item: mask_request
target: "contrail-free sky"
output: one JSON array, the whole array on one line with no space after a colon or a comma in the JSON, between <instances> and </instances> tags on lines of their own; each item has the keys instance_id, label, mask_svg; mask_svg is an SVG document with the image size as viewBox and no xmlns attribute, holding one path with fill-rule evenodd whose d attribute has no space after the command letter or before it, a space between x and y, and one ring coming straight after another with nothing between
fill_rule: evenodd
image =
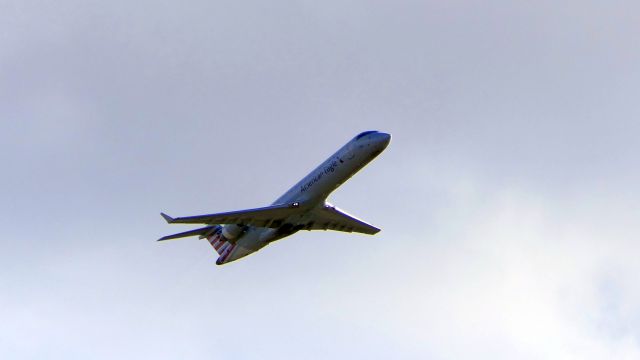
<instances>
[{"instance_id":1,"label":"contrail-free sky","mask_svg":"<svg viewBox=\"0 0 640 360\"><path fill-rule=\"evenodd\" d=\"M0 359L635 359L640 358L639 208L640 154L640 3L636 1L390 1L135 1L4 1L0 3L0 246ZM219 268L209 243L193 239L156 243L169 230L158 213L201 214L268 205L345 142L365 129L393 133L393 142L382 155L333 194L329 201L383 229L376 237L328 232L301 232L241 261Z\"/></svg>"}]
</instances>

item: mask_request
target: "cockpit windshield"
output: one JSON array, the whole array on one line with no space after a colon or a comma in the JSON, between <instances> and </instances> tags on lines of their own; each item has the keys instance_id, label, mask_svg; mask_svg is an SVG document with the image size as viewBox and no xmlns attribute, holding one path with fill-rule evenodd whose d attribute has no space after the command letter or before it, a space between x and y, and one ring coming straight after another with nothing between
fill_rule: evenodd
<instances>
[{"instance_id":1,"label":"cockpit windshield","mask_svg":"<svg viewBox=\"0 0 640 360\"><path fill-rule=\"evenodd\" d=\"M365 136L371 134L379 132L377 131L366 131L361 133L355 137L355 140L357 140Z\"/></svg>"}]
</instances>

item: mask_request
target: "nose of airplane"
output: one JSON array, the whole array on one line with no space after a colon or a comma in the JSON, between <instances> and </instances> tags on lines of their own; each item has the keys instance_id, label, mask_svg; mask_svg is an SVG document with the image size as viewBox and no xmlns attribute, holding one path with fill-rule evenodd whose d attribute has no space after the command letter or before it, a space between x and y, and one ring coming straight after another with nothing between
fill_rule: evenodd
<instances>
[{"instance_id":1,"label":"nose of airplane","mask_svg":"<svg viewBox=\"0 0 640 360\"><path fill-rule=\"evenodd\" d=\"M383 149L387 147L391 140L391 135L387 133L380 132L376 134L377 142L381 145Z\"/></svg>"}]
</instances>

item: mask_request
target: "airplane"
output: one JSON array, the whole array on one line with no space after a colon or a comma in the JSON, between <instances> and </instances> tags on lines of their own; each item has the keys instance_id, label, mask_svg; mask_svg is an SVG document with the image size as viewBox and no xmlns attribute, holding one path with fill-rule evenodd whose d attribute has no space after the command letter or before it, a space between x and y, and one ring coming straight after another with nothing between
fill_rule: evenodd
<instances>
[{"instance_id":1,"label":"airplane","mask_svg":"<svg viewBox=\"0 0 640 360\"><path fill-rule=\"evenodd\" d=\"M163 241L193 236L197 236L201 239L206 238L218 254L217 265L223 265L242 258L259 250L269 244L302 230L330 230L361 233L373 235L381 230L339 209L325 200L330 194L381 153L390 144L391 134L375 131L365 131L356 136L269 206L251 209L203 215L174 218L161 212L161 216L170 224L202 224L204 227L163 237L157 241Z\"/></svg>"}]
</instances>

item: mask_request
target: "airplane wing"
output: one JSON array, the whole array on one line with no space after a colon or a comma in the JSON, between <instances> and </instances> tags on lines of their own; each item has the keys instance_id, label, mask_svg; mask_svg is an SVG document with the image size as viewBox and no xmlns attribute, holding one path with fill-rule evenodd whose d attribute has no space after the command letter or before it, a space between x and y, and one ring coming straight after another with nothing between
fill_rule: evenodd
<instances>
[{"instance_id":1,"label":"airplane wing","mask_svg":"<svg viewBox=\"0 0 640 360\"><path fill-rule=\"evenodd\" d=\"M349 232L357 232L372 235L377 233L381 230L341 210L330 204L326 204L325 206L312 212L310 219L312 221L312 225L304 229L311 230L331 230Z\"/></svg>"},{"instance_id":2,"label":"airplane wing","mask_svg":"<svg viewBox=\"0 0 640 360\"><path fill-rule=\"evenodd\" d=\"M171 224L204 224L208 225L225 224L237 224L271 228L277 228L283 225L286 220L292 216L308 211L300 209L299 203L293 203L268 206L260 208L212 214L173 218L161 212L164 219ZM349 232L355 232L373 235L381 230L329 204L320 208L311 210L305 218L304 223L298 223L304 230L331 230ZM168 236L160 240L166 240L189 236L205 234L211 230L211 226Z\"/></svg>"},{"instance_id":3,"label":"airplane wing","mask_svg":"<svg viewBox=\"0 0 640 360\"><path fill-rule=\"evenodd\" d=\"M238 224L265 227L276 228L281 226L284 220L293 215L300 213L299 203L294 203L290 204L285 204L275 205L259 208L244 210L212 214L173 218L163 213L160 213L166 221L171 224L206 224L210 225L219 224Z\"/></svg>"}]
</instances>

